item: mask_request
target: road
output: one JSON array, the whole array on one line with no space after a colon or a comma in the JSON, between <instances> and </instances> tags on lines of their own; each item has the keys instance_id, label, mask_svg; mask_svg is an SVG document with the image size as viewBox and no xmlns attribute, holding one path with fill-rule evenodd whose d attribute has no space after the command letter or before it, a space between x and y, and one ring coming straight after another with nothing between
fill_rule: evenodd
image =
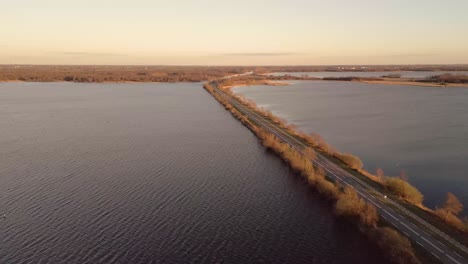
<instances>
[{"instance_id":1,"label":"road","mask_svg":"<svg viewBox=\"0 0 468 264\"><path fill-rule=\"evenodd\" d=\"M327 176L338 182L344 186L350 185L357 191L360 197L375 206L380 216L396 229L407 236L411 240L426 250L442 263L457 264L468 264L468 250L466 247L403 207L397 202L390 198L385 198L383 194L319 153L317 153L317 159L312 160L315 166L323 168L327 172ZM212 83L215 92L222 96L232 104L239 111L267 131L273 134L284 142L289 144L298 151L302 153L304 149L307 145L270 120L245 106L237 100L217 87L216 83Z\"/></svg>"}]
</instances>

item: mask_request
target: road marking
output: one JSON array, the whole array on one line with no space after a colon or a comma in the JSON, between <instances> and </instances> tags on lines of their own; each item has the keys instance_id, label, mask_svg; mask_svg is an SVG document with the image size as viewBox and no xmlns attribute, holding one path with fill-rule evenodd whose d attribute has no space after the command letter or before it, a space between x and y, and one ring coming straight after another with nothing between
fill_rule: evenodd
<instances>
[{"instance_id":1,"label":"road marking","mask_svg":"<svg viewBox=\"0 0 468 264\"><path fill-rule=\"evenodd\" d=\"M440 259L435 253L431 252L432 256L433 255L438 259Z\"/></svg>"},{"instance_id":2,"label":"road marking","mask_svg":"<svg viewBox=\"0 0 468 264\"><path fill-rule=\"evenodd\" d=\"M397 218L390 213L384 209L385 212L391 217L397 221L399 221Z\"/></svg>"},{"instance_id":3,"label":"road marking","mask_svg":"<svg viewBox=\"0 0 468 264\"><path fill-rule=\"evenodd\" d=\"M445 253L445 252L431 242L425 238L421 236L421 238L431 245L438 250L443 253Z\"/></svg>"},{"instance_id":4,"label":"road marking","mask_svg":"<svg viewBox=\"0 0 468 264\"><path fill-rule=\"evenodd\" d=\"M369 198L369 202L370 202L380 209L383 207L380 206L376 203L370 199Z\"/></svg>"},{"instance_id":5,"label":"road marking","mask_svg":"<svg viewBox=\"0 0 468 264\"><path fill-rule=\"evenodd\" d=\"M414 233L419 236L419 234L414 230L404 223L400 221L401 224L410 230Z\"/></svg>"},{"instance_id":6,"label":"road marking","mask_svg":"<svg viewBox=\"0 0 468 264\"><path fill-rule=\"evenodd\" d=\"M369 200L370 202L380 209L383 208L381 206L371 200Z\"/></svg>"},{"instance_id":7,"label":"road marking","mask_svg":"<svg viewBox=\"0 0 468 264\"><path fill-rule=\"evenodd\" d=\"M424 246L418 241L416 241L420 246L424 248Z\"/></svg>"},{"instance_id":8,"label":"road marking","mask_svg":"<svg viewBox=\"0 0 468 264\"><path fill-rule=\"evenodd\" d=\"M460 258L463 258L456 252L452 252Z\"/></svg>"},{"instance_id":9,"label":"road marking","mask_svg":"<svg viewBox=\"0 0 468 264\"><path fill-rule=\"evenodd\" d=\"M401 231L408 237L410 237L408 233L404 231Z\"/></svg>"},{"instance_id":10,"label":"road marking","mask_svg":"<svg viewBox=\"0 0 468 264\"><path fill-rule=\"evenodd\" d=\"M449 255L447 254L445 254L445 255L458 264L463 264L459 262L455 259Z\"/></svg>"}]
</instances>

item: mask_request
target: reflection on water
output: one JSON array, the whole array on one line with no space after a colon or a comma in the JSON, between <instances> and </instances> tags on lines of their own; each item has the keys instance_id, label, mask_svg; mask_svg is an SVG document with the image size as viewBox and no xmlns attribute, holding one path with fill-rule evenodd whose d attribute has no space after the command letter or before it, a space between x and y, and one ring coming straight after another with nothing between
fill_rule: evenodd
<instances>
[{"instance_id":1,"label":"reflection on water","mask_svg":"<svg viewBox=\"0 0 468 264\"><path fill-rule=\"evenodd\" d=\"M425 194L425 204L432 207L443 203L446 193L450 191L457 195L464 203L468 205L468 121L468 89L458 88L421 87L397 85L377 85L349 82L305 81L298 81L290 86L267 87L263 86L242 87L234 89L294 124L304 131L319 133L330 143L342 151L350 152L362 158L367 169L373 171L380 166L388 175L398 175L403 170L409 177L409 181Z\"/></svg>"},{"instance_id":2,"label":"reflection on water","mask_svg":"<svg viewBox=\"0 0 468 264\"><path fill-rule=\"evenodd\" d=\"M0 263L131 263L381 263L382 259L355 229L333 217L329 206L321 200L297 177L290 175L285 165L276 157L266 152L253 135L227 112L198 84L136 84L2 83L0 87L0 213L7 216L0 223Z\"/></svg>"}]
</instances>

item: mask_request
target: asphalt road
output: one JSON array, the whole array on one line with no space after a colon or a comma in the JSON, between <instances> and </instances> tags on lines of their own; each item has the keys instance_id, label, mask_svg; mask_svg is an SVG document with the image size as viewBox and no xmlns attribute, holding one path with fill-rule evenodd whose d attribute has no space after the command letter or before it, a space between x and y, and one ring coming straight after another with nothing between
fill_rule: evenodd
<instances>
[{"instance_id":1,"label":"asphalt road","mask_svg":"<svg viewBox=\"0 0 468 264\"><path fill-rule=\"evenodd\" d=\"M380 216L396 229L407 236L411 240L417 244L443 263L456 264L468 264L468 249L463 245L403 207L398 203L390 198L385 198L383 194L370 186L361 180L319 153L317 153L317 159L312 161L315 166L321 167L327 172L327 176L338 182L344 186L349 185L353 187L363 199L375 206ZM261 126L267 131L273 134L284 142L289 144L299 152L303 152L306 145L295 137L268 119L245 106L213 84L215 92L223 96L236 108L254 122Z\"/></svg>"}]
</instances>

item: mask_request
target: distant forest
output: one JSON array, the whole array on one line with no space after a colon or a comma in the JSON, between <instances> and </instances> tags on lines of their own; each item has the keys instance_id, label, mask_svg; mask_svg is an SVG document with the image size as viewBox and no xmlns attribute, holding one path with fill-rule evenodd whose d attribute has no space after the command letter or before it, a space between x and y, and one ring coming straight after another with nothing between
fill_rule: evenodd
<instances>
[{"instance_id":1,"label":"distant forest","mask_svg":"<svg viewBox=\"0 0 468 264\"><path fill-rule=\"evenodd\" d=\"M179 66L50 66L28 65L4 65L0 67L0 81L17 81L40 82L55 82L59 81L76 82L83 82L87 83L94 82L199 82L217 78L232 74L242 73L248 70L246 67L201 67Z\"/></svg>"},{"instance_id":2,"label":"distant forest","mask_svg":"<svg viewBox=\"0 0 468 264\"><path fill-rule=\"evenodd\" d=\"M397 65L367 66L363 65L355 66L81 66L49 65L0 65L0 81L55 82L59 81L76 82L198 82L210 80L230 75L253 71L257 73L280 72L303 72L326 71L336 72L345 71L366 72L378 71L468 71L468 65Z\"/></svg>"}]
</instances>

